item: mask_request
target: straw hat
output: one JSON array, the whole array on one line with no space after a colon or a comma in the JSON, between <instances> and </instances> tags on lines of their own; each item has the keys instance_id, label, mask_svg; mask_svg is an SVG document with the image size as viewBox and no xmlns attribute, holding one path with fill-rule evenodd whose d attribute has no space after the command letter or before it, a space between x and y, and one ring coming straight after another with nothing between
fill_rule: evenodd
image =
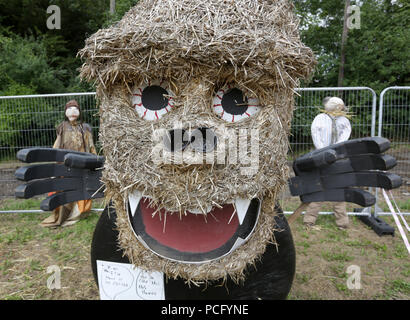
<instances>
[{"instance_id":1,"label":"straw hat","mask_svg":"<svg viewBox=\"0 0 410 320\"><path fill-rule=\"evenodd\" d=\"M298 23L291 0L208 0L204 1L184 0L142 0L134 7L115 25L107 29L101 29L86 40L85 46L78 54L85 62L81 70L81 77L90 80L95 80L107 87L116 81L123 81L148 71L160 76L183 68L185 73L199 66L203 71L218 72L224 64L234 65L235 73L252 74L253 78L264 73L274 77L282 86L295 85L298 78L307 78L316 63L312 50L301 43L299 35Z\"/></svg>"}]
</instances>

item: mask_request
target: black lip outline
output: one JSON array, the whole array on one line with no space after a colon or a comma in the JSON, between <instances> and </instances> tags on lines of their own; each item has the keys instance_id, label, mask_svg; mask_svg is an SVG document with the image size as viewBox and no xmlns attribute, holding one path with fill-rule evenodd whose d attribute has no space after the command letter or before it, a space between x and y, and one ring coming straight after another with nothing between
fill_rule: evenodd
<instances>
[{"instance_id":1,"label":"black lip outline","mask_svg":"<svg viewBox=\"0 0 410 320\"><path fill-rule=\"evenodd\" d=\"M229 240L225 244L218 248L204 253L184 252L178 250L164 245L160 243L145 232L145 226L142 220L140 205L139 202L134 216L132 216L130 206L128 202L128 217L133 231L138 240L146 247L154 253L164 258L178 262L193 263L203 263L221 258L229 253L239 237L246 241L254 231L260 214L261 202L258 198L253 198L250 203L247 212L243 221Z\"/></svg>"}]
</instances>

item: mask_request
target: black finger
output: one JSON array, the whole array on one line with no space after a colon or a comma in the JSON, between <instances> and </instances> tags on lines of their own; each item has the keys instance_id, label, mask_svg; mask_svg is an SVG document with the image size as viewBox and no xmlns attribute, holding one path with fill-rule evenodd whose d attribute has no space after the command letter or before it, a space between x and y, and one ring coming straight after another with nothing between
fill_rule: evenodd
<instances>
[{"instance_id":1,"label":"black finger","mask_svg":"<svg viewBox=\"0 0 410 320\"><path fill-rule=\"evenodd\" d=\"M94 154L81 155L79 154L70 153L64 156L64 164L69 167L83 169L93 169L100 168L103 166L104 162L104 157L94 155Z\"/></svg>"},{"instance_id":2,"label":"black finger","mask_svg":"<svg viewBox=\"0 0 410 320\"><path fill-rule=\"evenodd\" d=\"M389 149L391 143L387 139L379 137L367 138L355 139L336 144L323 148L315 150L295 160L294 165L295 172L302 171L306 171L327 165L337 160L351 157L352 156L363 154L379 154Z\"/></svg>"},{"instance_id":3,"label":"black finger","mask_svg":"<svg viewBox=\"0 0 410 320\"><path fill-rule=\"evenodd\" d=\"M36 179L40 179L52 177L80 177L84 175L84 170L76 169L69 168L63 164L57 164L39 164L22 167L16 170L15 175L18 180L24 181L28 181Z\"/></svg>"},{"instance_id":4,"label":"black finger","mask_svg":"<svg viewBox=\"0 0 410 320\"><path fill-rule=\"evenodd\" d=\"M368 171L364 172L360 172L340 174L318 177L319 176L314 177L310 175L302 176L298 176L290 179L290 183L289 187L292 195L294 196L323 191L330 189L352 187L378 187L390 190L401 186L402 182L401 177L395 174L385 172Z\"/></svg>"},{"instance_id":5,"label":"black finger","mask_svg":"<svg viewBox=\"0 0 410 320\"><path fill-rule=\"evenodd\" d=\"M51 211L55 209L60 206L73 202L84 200L94 199L99 198L103 198L104 196L103 192L90 191L86 192L76 191L69 191L65 192L57 193L49 197L42 201L40 208L45 211Z\"/></svg>"},{"instance_id":6,"label":"black finger","mask_svg":"<svg viewBox=\"0 0 410 320\"><path fill-rule=\"evenodd\" d=\"M83 175L85 191L86 190L95 190L100 189L103 184L101 181L102 174L102 170L93 171L86 170L82 170L87 172Z\"/></svg>"},{"instance_id":7,"label":"black finger","mask_svg":"<svg viewBox=\"0 0 410 320\"><path fill-rule=\"evenodd\" d=\"M82 189L82 179L76 178L51 178L45 179L31 181L26 184L18 186L15 190L15 196L18 198L22 198L27 199L32 197L36 195L40 195L45 193L57 191L64 191L69 190Z\"/></svg>"},{"instance_id":8,"label":"black finger","mask_svg":"<svg viewBox=\"0 0 410 320\"><path fill-rule=\"evenodd\" d=\"M374 154L365 154L363 155L353 156L349 158L338 160L328 165L317 168L307 171L299 171L295 172L297 176L308 175L313 173L321 176L327 175L353 172L371 170L379 170L386 171L396 166L397 162L394 157L388 155Z\"/></svg>"},{"instance_id":9,"label":"black finger","mask_svg":"<svg viewBox=\"0 0 410 320\"><path fill-rule=\"evenodd\" d=\"M389 155L373 154L368 154L364 155L354 156L350 158L338 160L335 162L329 165L319 169L320 176L327 175L345 173L362 171L371 170L379 170L386 171L396 166L397 162L395 158ZM300 173L303 174L303 172Z\"/></svg>"},{"instance_id":10,"label":"black finger","mask_svg":"<svg viewBox=\"0 0 410 320\"><path fill-rule=\"evenodd\" d=\"M299 173L299 171L308 171L328 165L336 161L337 159L337 155L335 150L331 149L324 150L320 149L322 151L318 153L311 152L304 156L295 160L293 166L295 173Z\"/></svg>"},{"instance_id":11,"label":"black finger","mask_svg":"<svg viewBox=\"0 0 410 320\"><path fill-rule=\"evenodd\" d=\"M345 189L332 189L321 192L313 193L300 196L301 201L305 203L316 202L323 202L327 201L334 202L345 202L354 203L364 207L368 207L374 205L376 201L375 197L371 194L365 191L360 189L347 188Z\"/></svg>"},{"instance_id":12,"label":"black finger","mask_svg":"<svg viewBox=\"0 0 410 320\"><path fill-rule=\"evenodd\" d=\"M62 149L48 148L30 148L26 149L23 149L17 152L17 159L23 162L29 163L38 162L63 162L65 155L69 153L90 155L89 153L79 152L71 150Z\"/></svg>"}]
</instances>

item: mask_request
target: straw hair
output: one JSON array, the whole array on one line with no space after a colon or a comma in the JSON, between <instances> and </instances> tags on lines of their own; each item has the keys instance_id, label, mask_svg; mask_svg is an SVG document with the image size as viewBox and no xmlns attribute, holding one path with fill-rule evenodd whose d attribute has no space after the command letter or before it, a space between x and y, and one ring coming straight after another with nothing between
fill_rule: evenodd
<instances>
[{"instance_id":1,"label":"straw hair","mask_svg":"<svg viewBox=\"0 0 410 320\"><path fill-rule=\"evenodd\" d=\"M75 100L71 100L67 102L65 106L65 109L68 109L70 107L77 107L79 110L79 105L77 101Z\"/></svg>"},{"instance_id":2,"label":"straw hair","mask_svg":"<svg viewBox=\"0 0 410 320\"><path fill-rule=\"evenodd\" d=\"M107 87L117 81L126 81L146 73L155 74L159 77L179 75L181 68L184 75L189 74L189 70L197 67L208 68L216 72L228 64L234 67L235 74L242 73L250 78L258 78L263 74L267 74L276 79L277 84L283 86L297 86L296 79L308 77L314 65L314 57L312 51L301 43L298 30L298 22L293 12L292 2L285 0L209 0L203 1L181 0L142 0L124 16L122 20L111 28L99 30L86 41L86 46L78 53L86 62L81 69L81 76L89 80L95 80Z\"/></svg>"},{"instance_id":3,"label":"straw hair","mask_svg":"<svg viewBox=\"0 0 410 320\"><path fill-rule=\"evenodd\" d=\"M120 22L108 29L100 30L89 38L79 54L85 61L81 71L82 78L96 81L100 108L100 139L106 160L102 179L106 187L106 198L112 199L118 215L119 245L132 263L143 269L162 271L169 277L179 277L196 283L230 278L237 282L243 281L245 271L260 258L269 242L274 242L274 206L277 196L286 185L289 174L287 160L288 138L294 101L293 95L301 77L306 78L315 66L312 52L300 42L297 21L293 13L293 7L289 1L223 0L191 1L185 0L147 1L142 0L124 16ZM210 206L221 206L238 198L249 199L258 198L262 200L262 208L258 223L250 239L228 256L211 262L196 265L173 262L160 257L145 248L133 234L126 209L129 193L137 190L149 198L151 206L181 215L190 210L202 210ZM190 161L198 155L193 150L185 150L182 162L175 163L161 160L166 153L159 138L168 130L182 128L188 131L201 127L211 128L218 138L218 148L209 153L210 159L216 159L222 154L223 164L213 161L196 164ZM211 105L217 91L228 85L238 88L249 98L259 98L260 112L240 122L227 122L216 115ZM137 112L132 102L132 95L137 88L158 79L165 81L174 107L158 121L146 121ZM244 138L246 149L240 160L257 155L257 163L244 164L240 161L230 161L229 153L224 154L234 143L228 139L233 136ZM244 175L243 168L255 165L256 171ZM259 146L256 150L252 149L255 143Z\"/></svg>"}]
</instances>

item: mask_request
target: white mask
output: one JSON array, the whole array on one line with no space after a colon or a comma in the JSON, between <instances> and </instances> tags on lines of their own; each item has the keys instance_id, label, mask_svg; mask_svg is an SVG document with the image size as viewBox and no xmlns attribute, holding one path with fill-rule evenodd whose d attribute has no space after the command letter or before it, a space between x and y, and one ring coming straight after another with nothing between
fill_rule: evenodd
<instances>
[{"instance_id":1,"label":"white mask","mask_svg":"<svg viewBox=\"0 0 410 320\"><path fill-rule=\"evenodd\" d=\"M80 114L79 109L77 107L73 106L66 109L65 115L66 115L70 122L77 120Z\"/></svg>"}]
</instances>

